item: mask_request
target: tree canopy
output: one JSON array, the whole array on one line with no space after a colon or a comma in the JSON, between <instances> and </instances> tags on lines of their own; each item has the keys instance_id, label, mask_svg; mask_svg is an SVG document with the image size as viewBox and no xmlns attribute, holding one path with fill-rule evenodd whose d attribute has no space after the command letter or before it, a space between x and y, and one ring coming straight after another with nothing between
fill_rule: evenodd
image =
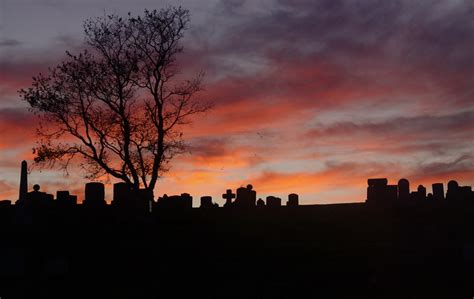
<instances>
[{"instance_id":1,"label":"tree canopy","mask_svg":"<svg viewBox=\"0 0 474 299\"><path fill-rule=\"evenodd\" d=\"M202 89L202 73L189 80L178 80L177 56L183 49L180 42L189 22L189 11L180 7L171 7L159 10L145 10L142 16L133 16L129 13L125 18L115 15L89 19L84 23L85 49L79 54L67 53L67 58L44 74L34 77L31 87L20 90L20 96L29 103L32 110L40 115L41 125L37 132L39 139L34 151L36 163L42 166L60 166L67 170L71 161L77 160L86 171L86 178L95 179L107 174L138 188L154 189L158 179L168 168L169 161L184 149L182 126L189 123L192 115L204 112L210 108L210 104L198 99L197 95Z\"/></svg>"}]
</instances>

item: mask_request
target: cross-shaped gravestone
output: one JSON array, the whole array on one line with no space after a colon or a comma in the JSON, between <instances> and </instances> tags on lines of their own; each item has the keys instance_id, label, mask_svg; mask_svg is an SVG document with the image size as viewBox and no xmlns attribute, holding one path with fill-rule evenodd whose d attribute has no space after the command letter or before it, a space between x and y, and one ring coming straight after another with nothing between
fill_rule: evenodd
<instances>
[{"instance_id":1,"label":"cross-shaped gravestone","mask_svg":"<svg viewBox=\"0 0 474 299\"><path fill-rule=\"evenodd\" d=\"M230 206L232 203L232 199L236 197L236 196L232 191L231 189L227 189L226 191L227 192L222 195L222 198L226 199L226 202L224 206Z\"/></svg>"}]
</instances>

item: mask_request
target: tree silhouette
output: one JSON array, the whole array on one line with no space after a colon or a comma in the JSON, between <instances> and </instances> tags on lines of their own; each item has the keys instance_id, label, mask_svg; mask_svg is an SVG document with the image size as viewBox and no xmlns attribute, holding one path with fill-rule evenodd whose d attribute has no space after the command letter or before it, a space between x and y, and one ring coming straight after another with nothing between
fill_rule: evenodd
<instances>
[{"instance_id":1,"label":"tree silhouette","mask_svg":"<svg viewBox=\"0 0 474 299\"><path fill-rule=\"evenodd\" d=\"M168 163L177 154L183 151L182 126L189 123L192 115L206 111L210 105L196 98L196 94L202 90L202 73L188 81L178 80L177 54L183 50L180 41L189 21L189 11L180 7L171 7L166 9L149 11L145 10L143 15L135 17L130 14L125 18L114 15L87 20L84 24L86 50L77 55L67 52L67 58L54 68L50 68L47 75L40 74L33 78L32 86L19 91L20 95L41 118L40 126L37 132L39 140L34 152L36 164L43 167L58 165L67 170L72 158L80 158L80 164L87 172L86 177L92 179L108 174L138 188L153 190L159 177L169 168Z\"/></svg>"}]
</instances>

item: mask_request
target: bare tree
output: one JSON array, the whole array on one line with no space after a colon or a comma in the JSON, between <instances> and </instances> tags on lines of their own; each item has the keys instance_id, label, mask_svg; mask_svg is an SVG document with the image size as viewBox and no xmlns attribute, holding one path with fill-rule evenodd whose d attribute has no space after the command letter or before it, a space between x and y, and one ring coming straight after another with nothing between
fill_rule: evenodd
<instances>
[{"instance_id":1,"label":"bare tree","mask_svg":"<svg viewBox=\"0 0 474 299\"><path fill-rule=\"evenodd\" d=\"M84 24L86 49L77 56L67 52L67 59L48 71L47 75L40 74L34 78L31 88L19 90L20 95L42 119L40 127L37 131L39 139L35 152L35 162L41 166L59 165L66 170L72 159L79 158L80 164L87 172L86 177L93 179L108 174L138 188L153 190L159 177L167 170L169 161L183 150L182 125L188 124L192 115L206 111L210 106L196 98L196 93L202 90L201 74L192 80L177 82L178 67L176 62L177 54L183 51L180 42L189 21L189 13L187 9L170 7L162 10L144 11L144 15L135 17L130 14L125 18L114 15L87 20Z\"/></svg>"}]
</instances>

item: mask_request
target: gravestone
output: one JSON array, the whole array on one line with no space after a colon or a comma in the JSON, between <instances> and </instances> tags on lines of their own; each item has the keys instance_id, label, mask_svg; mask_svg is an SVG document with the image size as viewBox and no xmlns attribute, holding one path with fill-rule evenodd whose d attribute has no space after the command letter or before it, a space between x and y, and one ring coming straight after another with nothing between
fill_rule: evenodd
<instances>
[{"instance_id":1,"label":"gravestone","mask_svg":"<svg viewBox=\"0 0 474 299\"><path fill-rule=\"evenodd\" d=\"M105 198L105 191L104 184L97 182L90 182L85 185L85 198L83 203L85 206L92 207L99 207L104 206L106 205Z\"/></svg>"},{"instance_id":2,"label":"gravestone","mask_svg":"<svg viewBox=\"0 0 474 299\"><path fill-rule=\"evenodd\" d=\"M255 207L256 203L256 192L251 184L248 184L246 188L242 187L238 188L236 193L237 193L236 201L235 202L236 206L243 208L250 208Z\"/></svg>"},{"instance_id":3,"label":"gravestone","mask_svg":"<svg viewBox=\"0 0 474 299\"><path fill-rule=\"evenodd\" d=\"M213 208L214 206L214 204L212 202L212 197L210 196L202 196L200 199L200 208Z\"/></svg>"},{"instance_id":4,"label":"gravestone","mask_svg":"<svg viewBox=\"0 0 474 299\"><path fill-rule=\"evenodd\" d=\"M27 196L27 200L31 201L44 203L48 202L49 203L53 201L54 197L52 194L49 194L45 192L41 192L40 189L40 185L36 184L33 187L33 191L28 193Z\"/></svg>"},{"instance_id":5,"label":"gravestone","mask_svg":"<svg viewBox=\"0 0 474 299\"><path fill-rule=\"evenodd\" d=\"M265 203L260 197L257 201L257 207L265 207Z\"/></svg>"},{"instance_id":6,"label":"gravestone","mask_svg":"<svg viewBox=\"0 0 474 299\"><path fill-rule=\"evenodd\" d=\"M183 193L180 195L175 195L169 196L166 194L163 195L163 197L159 197L156 206L159 210L161 208L168 209L191 209L192 207L192 196L189 196L191 195L187 193Z\"/></svg>"},{"instance_id":7,"label":"gravestone","mask_svg":"<svg viewBox=\"0 0 474 299\"><path fill-rule=\"evenodd\" d=\"M433 185L432 183L433 199L436 200L444 200L444 188L443 183L434 183Z\"/></svg>"},{"instance_id":8,"label":"gravestone","mask_svg":"<svg viewBox=\"0 0 474 299\"><path fill-rule=\"evenodd\" d=\"M132 195L131 188L130 184L123 182L118 182L120 183L115 183L113 186L113 198L111 203L114 207L115 206L122 208L125 208L130 207L130 203L132 200Z\"/></svg>"},{"instance_id":9,"label":"gravestone","mask_svg":"<svg viewBox=\"0 0 474 299\"><path fill-rule=\"evenodd\" d=\"M169 203L169 198L167 194L162 195L164 196L158 198L154 208L166 208Z\"/></svg>"},{"instance_id":10,"label":"gravestone","mask_svg":"<svg viewBox=\"0 0 474 299\"><path fill-rule=\"evenodd\" d=\"M77 196L71 195L70 195L69 191L57 191L56 196L57 205L65 207L66 206L68 207L73 206L77 204Z\"/></svg>"},{"instance_id":11,"label":"gravestone","mask_svg":"<svg viewBox=\"0 0 474 299\"><path fill-rule=\"evenodd\" d=\"M250 200L249 196L250 197L247 191L247 188L241 187L239 187L236 191L236 196L235 205L239 207L242 207L246 205L246 203Z\"/></svg>"},{"instance_id":12,"label":"gravestone","mask_svg":"<svg viewBox=\"0 0 474 299\"><path fill-rule=\"evenodd\" d=\"M368 179L367 198L367 203L373 203L378 204L385 203L388 201L387 196L387 188L388 180L385 178L376 178L372 179Z\"/></svg>"},{"instance_id":13,"label":"gravestone","mask_svg":"<svg viewBox=\"0 0 474 299\"><path fill-rule=\"evenodd\" d=\"M403 178L398 181L398 199L402 201L406 201L409 199L410 193L409 181L406 179Z\"/></svg>"},{"instance_id":14,"label":"gravestone","mask_svg":"<svg viewBox=\"0 0 474 299\"><path fill-rule=\"evenodd\" d=\"M423 200L426 199L426 189L423 185L419 185L417 189L418 194L418 198L419 200Z\"/></svg>"},{"instance_id":15,"label":"gravestone","mask_svg":"<svg viewBox=\"0 0 474 299\"><path fill-rule=\"evenodd\" d=\"M182 208L192 209L192 196L190 194L186 193L182 193L181 196L181 202Z\"/></svg>"},{"instance_id":16,"label":"gravestone","mask_svg":"<svg viewBox=\"0 0 474 299\"><path fill-rule=\"evenodd\" d=\"M298 194L292 193L288 195L287 207L288 206L298 206L299 204L299 198Z\"/></svg>"},{"instance_id":17,"label":"gravestone","mask_svg":"<svg viewBox=\"0 0 474 299\"><path fill-rule=\"evenodd\" d=\"M232 204L232 198L233 200L236 196L232 191L231 189L227 189L226 192L227 193L222 194L222 198L225 199L226 199L226 201L224 205L224 207L230 207Z\"/></svg>"},{"instance_id":18,"label":"gravestone","mask_svg":"<svg viewBox=\"0 0 474 299\"><path fill-rule=\"evenodd\" d=\"M389 183L388 182L387 178L371 178L373 179L368 179L368 185L371 186L385 186Z\"/></svg>"},{"instance_id":19,"label":"gravestone","mask_svg":"<svg viewBox=\"0 0 474 299\"><path fill-rule=\"evenodd\" d=\"M255 207L256 203L256 192L257 191L253 190L253 186L250 184L248 184L247 187L248 196L249 200L247 204L249 208L250 207Z\"/></svg>"},{"instance_id":20,"label":"gravestone","mask_svg":"<svg viewBox=\"0 0 474 299\"><path fill-rule=\"evenodd\" d=\"M281 198L280 198L273 196L267 196L266 199L266 206L271 208L276 207L281 207Z\"/></svg>"},{"instance_id":21,"label":"gravestone","mask_svg":"<svg viewBox=\"0 0 474 299\"><path fill-rule=\"evenodd\" d=\"M446 195L446 199L450 201L455 201L459 199L459 185L456 180L452 180L448 182Z\"/></svg>"},{"instance_id":22,"label":"gravestone","mask_svg":"<svg viewBox=\"0 0 474 299\"><path fill-rule=\"evenodd\" d=\"M20 185L19 194L19 200L25 200L28 192L27 172L27 163L24 159L21 163Z\"/></svg>"}]
</instances>

